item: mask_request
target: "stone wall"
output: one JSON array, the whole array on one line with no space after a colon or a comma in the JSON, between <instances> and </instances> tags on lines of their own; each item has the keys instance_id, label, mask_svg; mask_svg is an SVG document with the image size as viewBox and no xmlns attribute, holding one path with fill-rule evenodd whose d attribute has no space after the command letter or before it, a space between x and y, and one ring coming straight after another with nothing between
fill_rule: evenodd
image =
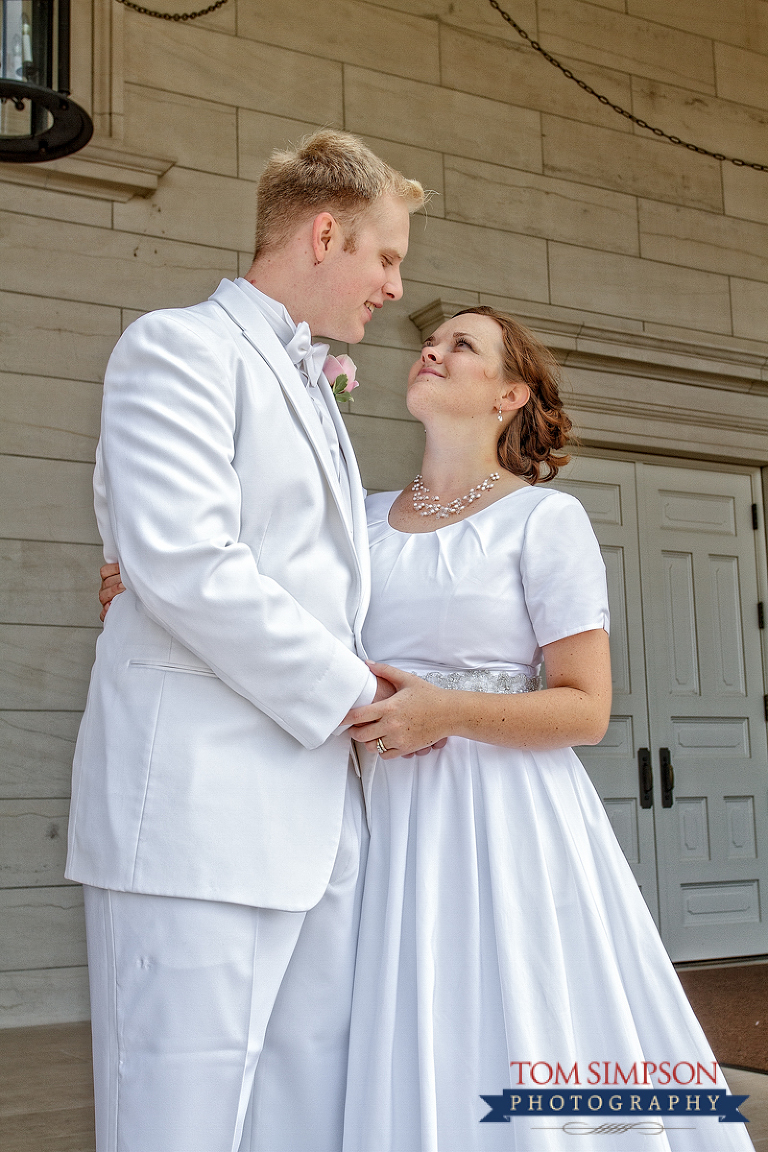
<instances>
[{"instance_id":1,"label":"stone wall","mask_svg":"<svg viewBox=\"0 0 768 1152\"><path fill-rule=\"evenodd\" d=\"M633 449L755 466L768 463L768 175L692 154L641 131L570 83L526 46L482 0L231 0L220 12L190 24L171 24L126 11L112 0L74 0L73 95L93 111L98 136L81 154L53 164L0 168L2 275L0 286L0 687L0 1025L79 1019L88 1013L80 890L63 882L69 766L99 624L95 596L100 550L91 508L90 477L99 419L100 381L109 352L124 326L148 308L193 303L250 265L256 182L269 150L322 124L358 132L387 159L436 191L427 220L415 221L402 301L375 317L355 355L362 382L348 423L370 488L403 484L417 469L422 432L403 407L404 377L424 330L462 304L480 301L509 307L544 335L567 366L572 408L586 448ZM504 0L511 15L590 84L639 116L712 150L768 164L768 2L762 0ZM159 8L181 10L180 0L156 0Z\"/></svg>"}]
</instances>

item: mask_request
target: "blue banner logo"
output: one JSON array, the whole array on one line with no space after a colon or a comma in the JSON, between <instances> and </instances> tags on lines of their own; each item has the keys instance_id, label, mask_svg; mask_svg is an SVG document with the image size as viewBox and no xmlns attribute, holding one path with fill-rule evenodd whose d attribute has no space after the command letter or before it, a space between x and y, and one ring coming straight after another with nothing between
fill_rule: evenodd
<instances>
[{"instance_id":1,"label":"blue banner logo","mask_svg":"<svg viewBox=\"0 0 768 1152\"><path fill-rule=\"evenodd\" d=\"M732 1095L723 1090L670 1090L662 1089L609 1091L605 1089L581 1092L526 1089L504 1089L501 1095L482 1095L481 1099L492 1109L480 1122L489 1123L509 1122L511 1117L552 1116L650 1116L657 1120L665 1116L716 1116L720 1122L749 1122L738 1110L748 1096Z\"/></svg>"}]
</instances>

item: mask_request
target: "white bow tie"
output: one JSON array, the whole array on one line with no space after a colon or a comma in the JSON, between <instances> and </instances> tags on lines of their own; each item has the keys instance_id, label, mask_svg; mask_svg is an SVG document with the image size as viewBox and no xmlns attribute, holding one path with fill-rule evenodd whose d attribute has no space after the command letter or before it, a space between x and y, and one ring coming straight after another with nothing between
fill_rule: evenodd
<instances>
[{"instance_id":1,"label":"white bow tie","mask_svg":"<svg viewBox=\"0 0 768 1152\"><path fill-rule=\"evenodd\" d=\"M286 352L294 364L307 375L310 385L316 385L330 350L327 344L313 344L310 329L307 323L303 321L298 324L295 333L286 347Z\"/></svg>"}]
</instances>

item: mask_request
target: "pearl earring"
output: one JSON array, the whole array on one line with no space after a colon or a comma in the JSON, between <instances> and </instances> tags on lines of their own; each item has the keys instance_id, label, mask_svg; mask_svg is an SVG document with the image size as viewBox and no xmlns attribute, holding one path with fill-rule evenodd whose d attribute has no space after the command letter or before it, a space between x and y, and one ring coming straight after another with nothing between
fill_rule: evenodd
<instances>
[{"instance_id":1,"label":"pearl earring","mask_svg":"<svg viewBox=\"0 0 768 1152\"><path fill-rule=\"evenodd\" d=\"M498 413L498 418L499 422L503 422L503 417L502 413L501 406L499 406Z\"/></svg>"}]
</instances>

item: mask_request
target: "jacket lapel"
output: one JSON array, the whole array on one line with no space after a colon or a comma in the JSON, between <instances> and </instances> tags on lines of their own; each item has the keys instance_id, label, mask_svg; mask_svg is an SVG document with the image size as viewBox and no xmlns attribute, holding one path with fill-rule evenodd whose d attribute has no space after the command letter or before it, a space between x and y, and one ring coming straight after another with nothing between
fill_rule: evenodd
<instances>
[{"instance_id":1,"label":"jacket lapel","mask_svg":"<svg viewBox=\"0 0 768 1152\"><path fill-rule=\"evenodd\" d=\"M288 356L283 345L268 322L259 311L231 281L223 280L210 299L220 306L240 329L254 350L272 371L296 414L316 454L343 521L348 530L339 481L328 446L312 402L299 372ZM348 465L347 448L345 444L344 450Z\"/></svg>"},{"instance_id":2,"label":"jacket lapel","mask_svg":"<svg viewBox=\"0 0 768 1152\"><path fill-rule=\"evenodd\" d=\"M338 404L325 375L321 374L318 386L325 400L337 433L341 452L346 463L349 481L353 538L361 569L363 591L358 616L360 627L367 611L370 595L370 560L365 503L365 491L363 487L355 454Z\"/></svg>"},{"instance_id":3,"label":"jacket lapel","mask_svg":"<svg viewBox=\"0 0 768 1152\"><path fill-rule=\"evenodd\" d=\"M301 377L274 331L258 309L252 306L233 282L224 279L210 298L228 314L260 357L272 370L312 444L337 506L339 514L347 532L360 577L360 598L354 624L358 653L365 658L361 637L361 630L370 599L370 560L364 492L354 451L332 390L325 376L321 374L318 385L325 399L336 430L348 472L352 515L352 530L350 534L339 481L328 446L312 402ZM366 816L370 828L371 790L377 755L367 752L363 745L355 745L359 773L363 787Z\"/></svg>"}]
</instances>

